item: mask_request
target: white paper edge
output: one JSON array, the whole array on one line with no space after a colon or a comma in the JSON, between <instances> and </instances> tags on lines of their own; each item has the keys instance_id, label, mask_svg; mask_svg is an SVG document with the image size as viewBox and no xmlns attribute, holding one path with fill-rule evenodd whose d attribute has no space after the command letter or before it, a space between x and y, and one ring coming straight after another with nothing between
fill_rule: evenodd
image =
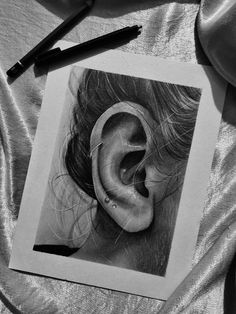
<instances>
[{"instance_id":1,"label":"white paper edge","mask_svg":"<svg viewBox=\"0 0 236 314\"><path fill-rule=\"evenodd\" d=\"M202 96L183 188L166 276L162 277L111 266L49 254L32 251L40 217L40 212L45 193L61 115L62 113L71 66L60 68L49 73L39 121L22 200L9 267L15 269L86 284L164 300L168 298L191 269L191 265L196 243L202 211L207 194L207 188L215 146L217 139L226 90L226 84L212 68L199 65L169 61L156 57L131 54L113 50L109 50L96 56L91 57L77 63L78 66L105 71L157 80L182 85L197 87L202 89ZM62 49L74 44L61 41L59 44Z\"/></svg>"}]
</instances>

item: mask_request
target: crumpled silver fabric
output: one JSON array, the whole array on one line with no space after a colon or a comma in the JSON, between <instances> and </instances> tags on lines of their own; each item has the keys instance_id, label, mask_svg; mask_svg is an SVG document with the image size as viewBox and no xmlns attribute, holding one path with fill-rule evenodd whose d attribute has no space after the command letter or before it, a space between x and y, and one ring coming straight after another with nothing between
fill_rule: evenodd
<instances>
[{"instance_id":1,"label":"crumpled silver fabric","mask_svg":"<svg viewBox=\"0 0 236 314\"><path fill-rule=\"evenodd\" d=\"M17 221L20 203L41 105L46 76L35 76L33 66L14 82L8 82L5 71L45 36L73 10L80 0L41 0L35 1L1 0L0 7L0 137L0 149L0 309L1 313L141 313L202 313L210 314L233 313L233 297L235 286L234 278L235 272L232 262L236 247L236 212L236 117L236 92L233 86L229 87L226 103L213 162L208 191L191 272L166 302L48 278L16 272L8 269L14 231ZM207 4L211 3L207 18L213 23L209 18L210 14L215 18L214 3L229 5L230 1L204 1L204 7L198 0L129 0L97 0L92 13L70 32L65 38L70 41L81 42L127 25L140 24L144 25L142 34L138 39L119 49L136 53L152 55L185 62L206 63L221 60L221 65L216 67L232 83L235 70L225 66L221 58L213 59L211 47L214 43L204 26L205 9ZM195 23L200 8L198 28L202 45L198 39ZM235 14L230 21L236 26Z\"/></svg>"},{"instance_id":2,"label":"crumpled silver fabric","mask_svg":"<svg viewBox=\"0 0 236 314\"><path fill-rule=\"evenodd\" d=\"M201 7L198 20L198 32L200 40L208 57L215 68L225 79L233 85L236 86L236 77L235 75L236 67L235 53L236 49L235 38L236 22L235 24L236 14L236 2L233 0L224 1L220 0L211 1L207 0L203 0L201 3Z\"/></svg>"}]
</instances>

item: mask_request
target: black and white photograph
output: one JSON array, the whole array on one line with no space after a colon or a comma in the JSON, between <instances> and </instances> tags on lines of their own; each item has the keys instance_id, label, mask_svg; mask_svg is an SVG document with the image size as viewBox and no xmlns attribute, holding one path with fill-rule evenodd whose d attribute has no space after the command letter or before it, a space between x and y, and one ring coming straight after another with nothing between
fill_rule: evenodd
<instances>
[{"instance_id":1,"label":"black and white photograph","mask_svg":"<svg viewBox=\"0 0 236 314\"><path fill-rule=\"evenodd\" d=\"M126 268L161 276L165 276L185 173L201 95L200 89L117 74L82 68L74 66L72 70L68 87L75 99L67 132L57 142L60 146L52 161L53 168L49 180L47 194L42 211L42 223L47 226L40 226L34 249L54 254L65 254L75 258ZM50 247L50 230L59 246L52 242ZM65 104L64 117L72 104ZM49 213L57 224L50 224ZM69 211L70 218L71 222L66 218Z\"/></svg>"},{"instance_id":2,"label":"black and white photograph","mask_svg":"<svg viewBox=\"0 0 236 314\"><path fill-rule=\"evenodd\" d=\"M22 215L27 216L27 208L34 212L33 217L18 223L19 236L13 252L13 267L64 279L162 299L168 296L191 266L191 260L196 241L212 158L221 115L218 107L223 105L224 89L219 78L209 70L193 65L197 74L191 82L191 70L187 67L170 62L150 58L139 68L143 61L142 57L132 58L124 53L107 52L74 65L52 71L49 75L43 106L35 142L35 153L32 157L22 203ZM25 224L29 224L32 237L26 248L32 261L29 269L25 269L17 256L19 242L27 235ZM207 107L214 107L213 123L209 126L207 119ZM163 286L161 291L153 292L152 285ZM202 134L206 135L206 143L202 146ZM118 72L120 59L123 63ZM146 64L146 73L142 72ZM126 63L133 65L127 68ZM199 85L195 80L199 77Z\"/></svg>"}]
</instances>

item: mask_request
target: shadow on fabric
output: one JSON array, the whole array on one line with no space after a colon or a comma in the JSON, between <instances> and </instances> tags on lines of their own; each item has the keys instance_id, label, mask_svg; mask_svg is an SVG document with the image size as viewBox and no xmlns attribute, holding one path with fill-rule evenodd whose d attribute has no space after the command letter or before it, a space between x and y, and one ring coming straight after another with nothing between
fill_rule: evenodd
<instances>
[{"instance_id":1,"label":"shadow on fabric","mask_svg":"<svg viewBox=\"0 0 236 314\"><path fill-rule=\"evenodd\" d=\"M199 0L159 0L158 2L155 0L120 0L95 0L95 3L91 13L91 15L100 17L107 18L117 17L132 12L149 9L155 7L172 3L187 4L191 3L195 4L199 4ZM50 0L52 1L44 0L35 0L39 3L52 13L63 19L67 18L71 14L77 9L80 4L84 3L84 0Z\"/></svg>"},{"instance_id":2,"label":"shadow on fabric","mask_svg":"<svg viewBox=\"0 0 236 314\"><path fill-rule=\"evenodd\" d=\"M224 314L229 314L236 313L236 271L235 273L236 267L236 254L229 268L227 275L226 274L224 293Z\"/></svg>"}]
</instances>

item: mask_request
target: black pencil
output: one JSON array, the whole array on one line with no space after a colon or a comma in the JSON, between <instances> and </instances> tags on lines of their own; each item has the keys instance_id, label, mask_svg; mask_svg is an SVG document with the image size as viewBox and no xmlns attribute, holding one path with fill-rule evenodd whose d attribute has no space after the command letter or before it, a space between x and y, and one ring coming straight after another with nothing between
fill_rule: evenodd
<instances>
[{"instance_id":1,"label":"black pencil","mask_svg":"<svg viewBox=\"0 0 236 314\"><path fill-rule=\"evenodd\" d=\"M131 39L138 36L140 33L141 26L136 25L131 27L126 27L99 37L74 46L69 48L62 51L58 48L53 49L36 57L35 61L35 65L37 66L52 65L59 62L63 61L63 62L70 58L78 57L93 50L110 46L113 44L118 44Z\"/></svg>"},{"instance_id":2,"label":"black pencil","mask_svg":"<svg viewBox=\"0 0 236 314\"><path fill-rule=\"evenodd\" d=\"M52 46L56 41L67 33L71 29L75 26L79 19L80 19L86 15L92 7L94 0L87 0L77 11L70 16L55 29L45 38L31 50L13 66L6 72L9 77L16 77L22 73L28 67L34 62L35 57L44 51Z\"/></svg>"}]
</instances>

